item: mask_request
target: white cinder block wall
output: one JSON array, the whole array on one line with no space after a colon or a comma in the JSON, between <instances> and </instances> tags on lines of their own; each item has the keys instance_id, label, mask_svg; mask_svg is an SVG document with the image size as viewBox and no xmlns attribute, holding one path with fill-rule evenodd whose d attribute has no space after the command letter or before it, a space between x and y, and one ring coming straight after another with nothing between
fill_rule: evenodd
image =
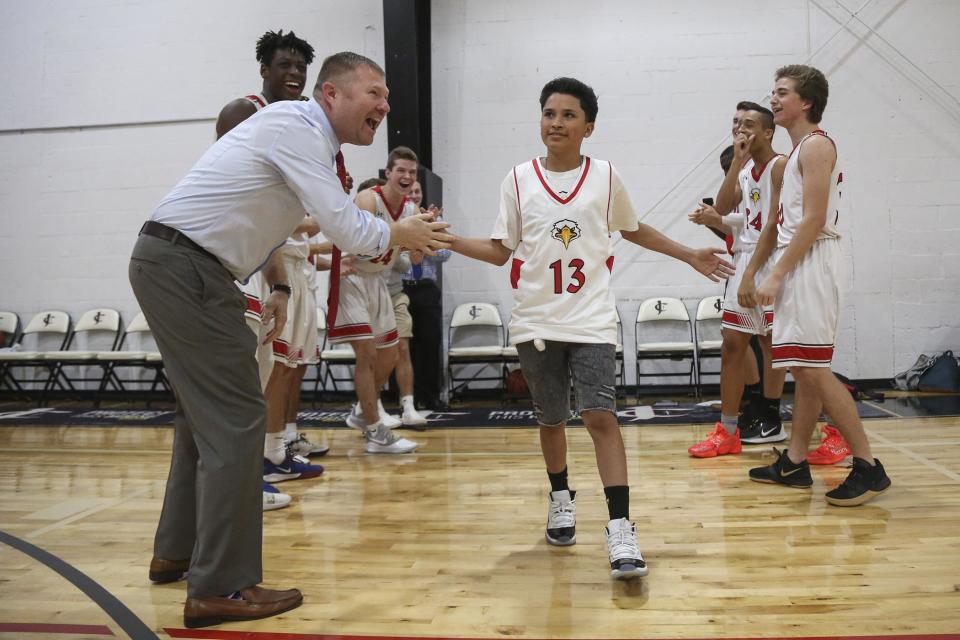
<instances>
[{"instance_id":1,"label":"white cinder block wall","mask_svg":"<svg viewBox=\"0 0 960 640\"><path fill-rule=\"evenodd\" d=\"M538 126L540 88L559 74L577 77L596 88L600 105L596 131L584 148L587 154L611 160L620 170L645 221L680 241L699 246L718 245L711 233L685 220L700 196L714 194L722 178L717 155L729 142L729 122L739 99L766 100L778 65L807 62L824 70L831 82L831 96L822 126L837 139L844 171L842 228L849 272L835 369L855 378L884 378L911 365L917 353L960 347L960 46L956 37L960 14L960 2L874 0L858 16L876 35L833 0L776 0L756 9L731 1L551 2L445 0L433 3L434 170L445 179L445 211L462 233L487 235L497 214L499 184L512 166L542 152ZM723 291L685 266L623 242L618 247L614 281L630 355L634 320L642 298L671 294L690 300ZM447 307L476 298L499 302L505 318L511 302L507 268L486 267L456 255L445 269ZM790 139L780 131L776 148L789 153ZM853 11L864 3L842 0ZM628 380L634 378L628 354Z\"/></svg>"},{"instance_id":2,"label":"white cinder block wall","mask_svg":"<svg viewBox=\"0 0 960 640\"><path fill-rule=\"evenodd\" d=\"M540 152L537 97L542 84L558 75L574 75L593 85L601 96L598 127L585 152L614 161L646 221L687 244L716 245L710 233L686 223L685 215L700 196L714 193L721 177L716 157L725 144L734 104L741 99L763 100L772 85L772 72L780 64L809 61L827 71L833 91L823 125L838 141L845 173L843 228L850 272L836 369L854 377L885 377L910 365L916 353L960 346L960 102L960 46L955 37L960 5L952 0L873 0L857 15L876 35L832 0L773 0L760 9L745 9L742 2L558 1L553 3L447 0L433 2L434 170L444 178L446 211L461 233L487 235L496 216L498 185L511 166ZM126 279L127 259L137 230L154 205L213 141L214 118L225 102L260 88L253 43L266 29L293 29L317 48L318 57L348 48L383 61L382 2L374 1L291 0L280 7L262 3L41 0L33 3L8 3L0 29L0 52L7 61L0 112L0 306L26 316L45 308L62 308L76 315L96 304L119 307L128 319L137 309ZM692 300L722 290L686 268L622 243L614 279L630 352L632 319L642 298L667 293ZM457 302L478 299L499 301L505 317L510 305L506 271L454 257L445 269L447 314ZM348 168L359 179L375 174L387 151L384 131L371 148L347 147ZM777 147L788 151L790 142L780 134Z\"/></svg>"}]
</instances>

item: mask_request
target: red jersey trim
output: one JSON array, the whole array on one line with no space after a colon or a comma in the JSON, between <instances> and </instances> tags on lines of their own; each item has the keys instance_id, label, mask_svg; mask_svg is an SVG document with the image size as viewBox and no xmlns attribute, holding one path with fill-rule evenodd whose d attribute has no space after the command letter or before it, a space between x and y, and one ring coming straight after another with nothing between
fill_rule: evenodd
<instances>
[{"instance_id":1,"label":"red jersey trim","mask_svg":"<svg viewBox=\"0 0 960 640\"><path fill-rule=\"evenodd\" d=\"M608 230L608 236L612 235L611 234L610 227L610 208L612 200L612 177L613 169L612 162L608 162L609 169L608 184L608 199L607 206L606 215ZM609 267L612 269L612 262Z\"/></svg>"},{"instance_id":2,"label":"red jersey trim","mask_svg":"<svg viewBox=\"0 0 960 640\"><path fill-rule=\"evenodd\" d=\"M519 189L518 181L516 173L516 166L513 169L513 174L515 185L515 191L517 199L517 207L520 220L519 228L520 232L520 236L519 241L522 242L523 216L520 196Z\"/></svg>"},{"instance_id":3,"label":"red jersey trim","mask_svg":"<svg viewBox=\"0 0 960 640\"><path fill-rule=\"evenodd\" d=\"M607 267L609 272L612 273L614 262L615 256L610 255L607 259L605 263Z\"/></svg>"},{"instance_id":4,"label":"red jersey trim","mask_svg":"<svg viewBox=\"0 0 960 640\"><path fill-rule=\"evenodd\" d=\"M352 325L345 325L341 327L334 327L329 330L328 337L333 340L346 338L366 336L372 336L373 332L370 324L354 324Z\"/></svg>"},{"instance_id":5,"label":"red jersey trim","mask_svg":"<svg viewBox=\"0 0 960 640\"><path fill-rule=\"evenodd\" d=\"M373 187L373 189L379 196L385 207L388 213L394 221L398 220L404 209L408 199L408 197L404 196L397 212L395 213L384 196L380 186Z\"/></svg>"},{"instance_id":6,"label":"red jersey trim","mask_svg":"<svg viewBox=\"0 0 960 640\"><path fill-rule=\"evenodd\" d=\"M757 171L757 165L754 161L754 165L751 170L751 176L754 181L757 182L760 180L767 167L778 158L781 157L781 154L775 154L762 166L761 166L759 171Z\"/></svg>"},{"instance_id":7,"label":"red jersey trim","mask_svg":"<svg viewBox=\"0 0 960 640\"><path fill-rule=\"evenodd\" d=\"M261 109L267 106L267 104L262 96L254 94L245 96L245 98L256 105L257 105L257 110Z\"/></svg>"},{"instance_id":8,"label":"red jersey trim","mask_svg":"<svg viewBox=\"0 0 960 640\"><path fill-rule=\"evenodd\" d=\"M804 345L793 343L794 344L773 345L772 350L771 358L773 362L790 361L796 361L814 363L828 363L832 360L834 349L834 345Z\"/></svg>"},{"instance_id":9,"label":"red jersey trim","mask_svg":"<svg viewBox=\"0 0 960 640\"><path fill-rule=\"evenodd\" d=\"M513 289L517 289L519 282L521 269L525 261L515 258L514 258L512 262L510 276L510 282Z\"/></svg>"},{"instance_id":10,"label":"red jersey trim","mask_svg":"<svg viewBox=\"0 0 960 640\"><path fill-rule=\"evenodd\" d=\"M589 156L584 156L584 167L579 180L575 188L567 198L562 198L553 191L545 179L540 169L538 160L534 159L532 162L535 172L544 188L551 197L561 204L567 204L575 198L583 184L589 171L591 163Z\"/></svg>"}]
</instances>

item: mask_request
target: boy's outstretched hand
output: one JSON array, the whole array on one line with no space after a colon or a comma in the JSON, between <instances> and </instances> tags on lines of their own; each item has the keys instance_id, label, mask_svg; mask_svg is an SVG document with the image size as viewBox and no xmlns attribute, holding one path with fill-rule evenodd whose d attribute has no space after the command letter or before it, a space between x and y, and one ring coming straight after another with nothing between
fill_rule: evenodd
<instances>
[{"instance_id":1,"label":"boy's outstretched hand","mask_svg":"<svg viewBox=\"0 0 960 640\"><path fill-rule=\"evenodd\" d=\"M726 279L735 274L735 266L731 263L719 257L719 255L727 253L725 249L717 248L704 248L694 250L693 254L689 263L693 268L713 281L718 282L722 279Z\"/></svg>"}]
</instances>

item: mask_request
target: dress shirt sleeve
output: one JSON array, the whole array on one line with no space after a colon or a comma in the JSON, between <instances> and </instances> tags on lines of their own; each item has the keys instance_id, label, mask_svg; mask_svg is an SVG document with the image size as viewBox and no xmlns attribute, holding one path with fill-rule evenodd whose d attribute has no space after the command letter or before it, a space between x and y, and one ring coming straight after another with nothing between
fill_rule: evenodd
<instances>
[{"instance_id":1,"label":"dress shirt sleeve","mask_svg":"<svg viewBox=\"0 0 960 640\"><path fill-rule=\"evenodd\" d=\"M305 120L285 125L276 136L266 154L267 160L275 166L307 212L317 220L323 233L342 250L362 256L376 256L385 253L390 248L390 232L388 223L358 208L344 191L333 167L329 144L317 127L309 125ZM329 155L331 162L326 161Z\"/></svg>"}]
</instances>

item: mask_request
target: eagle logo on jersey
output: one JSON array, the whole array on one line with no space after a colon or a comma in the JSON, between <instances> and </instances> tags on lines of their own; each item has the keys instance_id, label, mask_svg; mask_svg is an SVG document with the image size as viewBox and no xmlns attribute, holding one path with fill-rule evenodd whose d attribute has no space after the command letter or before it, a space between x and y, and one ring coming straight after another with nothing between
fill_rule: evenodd
<instances>
[{"instance_id":1,"label":"eagle logo on jersey","mask_svg":"<svg viewBox=\"0 0 960 640\"><path fill-rule=\"evenodd\" d=\"M581 236L581 232L578 224L574 221L568 219L564 219L555 223L551 233L551 237L563 243L565 249L569 247L570 243Z\"/></svg>"},{"instance_id":2,"label":"eagle logo on jersey","mask_svg":"<svg viewBox=\"0 0 960 640\"><path fill-rule=\"evenodd\" d=\"M750 193L750 200L753 204L757 204L761 198L760 190L757 188L753 188Z\"/></svg>"}]
</instances>

